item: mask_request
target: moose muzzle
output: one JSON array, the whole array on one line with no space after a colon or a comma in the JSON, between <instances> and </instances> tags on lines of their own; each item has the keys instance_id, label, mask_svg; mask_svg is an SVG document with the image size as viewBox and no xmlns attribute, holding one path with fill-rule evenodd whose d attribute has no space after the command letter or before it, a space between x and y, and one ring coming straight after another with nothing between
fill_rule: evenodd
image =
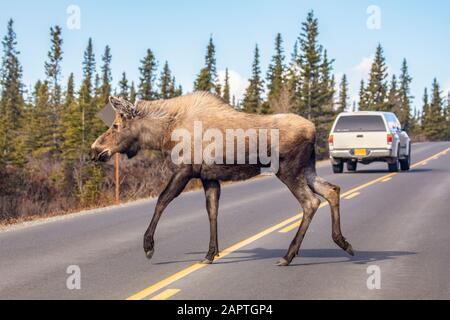
<instances>
[{"instance_id":1,"label":"moose muzzle","mask_svg":"<svg viewBox=\"0 0 450 320\"><path fill-rule=\"evenodd\" d=\"M94 161L98 161L105 162L109 160L111 156L110 151L109 149L99 150L95 148L92 148L91 151L91 160Z\"/></svg>"}]
</instances>

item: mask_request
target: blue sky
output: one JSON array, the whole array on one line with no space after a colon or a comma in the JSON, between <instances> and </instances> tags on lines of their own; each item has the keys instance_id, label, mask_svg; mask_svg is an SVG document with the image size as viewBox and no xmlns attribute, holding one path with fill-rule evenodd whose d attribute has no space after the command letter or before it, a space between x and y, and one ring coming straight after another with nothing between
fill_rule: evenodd
<instances>
[{"instance_id":1,"label":"blue sky","mask_svg":"<svg viewBox=\"0 0 450 320\"><path fill-rule=\"evenodd\" d=\"M24 81L28 87L44 75L43 66L49 46L49 27L57 24L63 27L64 48L63 81L67 79L69 73L74 72L76 79L80 81L82 56L89 37L93 38L98 66L105 44L112 47L114 84L118 82L121 72L126 71L129 79L137 81L139 61L145 54L146 48L151 48L162 65L166 59L185 90L191 90L193 81L203 63L207 40L212 33L216 45L218 70L224 70L227 66L232 72L232 91L239 95L245 86L245 80L249 77L254 46L257 42L261 51L261 61L264 74L272 54L274 38L277 32L282 33L287 57L289 60L293 45L300 32L300 25L311 8L319 20L320 41L335 60L334 71L339 78L345 72L350 80L352 95L356 97L360 79L366 76L377 43L383 44L390 72L398 73L403 57L407 58L413 79L412 94L416 97L415 104L419 108L424 86L429 86L435 76L445 91L450 90L450 42L448 38L450 30L450 1L382 1L348 0L342 1L246 0L208 1L204 0L188 1L177 0L154 1L86 1L82 0L64 1L25 1L17 0L3 3L0 18L0 37L4 36L7 20L13 17L21 53L20 58L24 71ZM372 5L378 6L381 14L381 29L369 29L366 24L370 16L366 9ZM71 4L80 7L80 30L68 29L67 22L69 16L67 9Z\"/></svg>"}]
</instances>

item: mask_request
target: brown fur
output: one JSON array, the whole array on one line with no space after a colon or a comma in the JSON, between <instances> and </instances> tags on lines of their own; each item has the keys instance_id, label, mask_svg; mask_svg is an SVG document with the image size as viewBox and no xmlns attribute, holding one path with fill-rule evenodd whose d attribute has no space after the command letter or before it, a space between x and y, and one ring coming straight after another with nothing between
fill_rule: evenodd
<instances>
[{"instance_id":1,"label":"brown fur","mask_svg":"<svg viewBox=\"0 0 450 320\"><path fill-rule=\"evenodd\" d=\"M290 190L299 201L304 210L304 216L298 232L291 244L285 257L279 261L279 265L288 265L298 251L309 224L320 203L316 195L324 197L330 204L332 212L333 229L332 235L335 242L348 253L353 254L350 244L342 236L339 219L339 188L316 176L314 148L316 134L314 125L309 121L299 116L292 114L262 115L247 114L237 111L213 94L202 92L197 92L169 100L141 101L134 106L122 99L112 97L110 101L118 113L113 126L92 145L93 159L106 161L116 152L125 153L132 157L141 149L150 149L159 150L169 158L173 147L179 142L171 141L171 135L174 130L183 128L193 133L194 121L201 121L204 131L209 128L219 129L225 138L225 129L279 129L279 168L277 176ZM220 195L220 181L247 179L260 174L261 163L251 165L225 164L192 164L173 165L172 169L174 173L166 188L159 197L153 218L144 237L144 247L147 257L151 258L154 251L154 233L161 214L170 202L181 193L191 178L200 178L204 186L211 229L211 236L209 250L204 262L210 264L218 253L217 234L217 223L218 203ZM271 140L267 145L270 152Z\"/></svg>"}]
</instances>

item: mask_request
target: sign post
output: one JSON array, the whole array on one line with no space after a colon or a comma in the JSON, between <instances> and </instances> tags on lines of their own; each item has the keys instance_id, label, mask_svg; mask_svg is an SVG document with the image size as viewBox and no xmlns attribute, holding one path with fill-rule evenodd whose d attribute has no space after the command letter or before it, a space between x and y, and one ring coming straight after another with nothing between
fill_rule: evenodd
<instances>
[{"instance_id":1,"label":"sign post","mask_svg":"<svg viewBox=\"0 0 450 320\"><path fill-rule=\"evenodd\" d=\"M115 199L116 203L118 203L120 202L119 183L119 155L117 152L115 155Z\"/></svg>"}]
</instances>

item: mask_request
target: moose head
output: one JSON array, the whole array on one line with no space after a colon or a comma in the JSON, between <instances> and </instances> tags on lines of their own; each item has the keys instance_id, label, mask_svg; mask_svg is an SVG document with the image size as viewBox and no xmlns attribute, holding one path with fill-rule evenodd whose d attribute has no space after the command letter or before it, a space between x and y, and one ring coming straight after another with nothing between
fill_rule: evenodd
<instances>
[{"instance_id":1,"label":"moose head","mask_svg":"<svg viewBox=\"0 0 450 320\"><path fill-rule=\"evenodd\" d=\"M109 160L114 153L127 154L128 158L134 157L139 152L138 136L138 132L135 120L139 118L139 113L133 104L120 97L110 97L109 101L111 105L116 112L116 116L112 126L93 143L91 147L91 159L94 161L100 161L105 162Z\"/></svg>"}]
</instances>

